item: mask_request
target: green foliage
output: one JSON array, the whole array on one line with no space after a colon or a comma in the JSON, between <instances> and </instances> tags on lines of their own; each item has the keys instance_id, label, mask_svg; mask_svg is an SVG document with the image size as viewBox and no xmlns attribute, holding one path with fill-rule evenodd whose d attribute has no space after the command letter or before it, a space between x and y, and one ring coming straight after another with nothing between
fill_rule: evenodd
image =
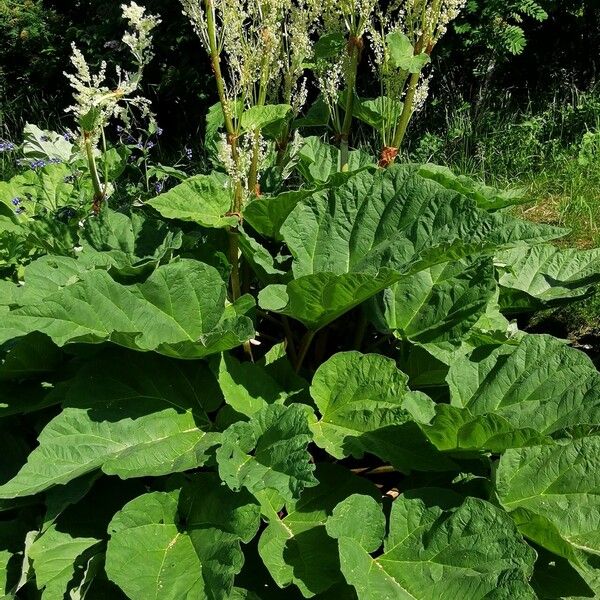
<instances>
[{"instance_id":1,"label":"green foliage","mask_svg":"<svg viewBox=\"0 0 600 600\"><path fill-rule=\"evenodd\" d=\"M594 542L598 534L593 496L600 414L600 376L588 357L555 338L522 333L502 315L554 305L587 294L599 275L597 251L560 250L549 243L565 231L520 221L505 211L521 198L429 166L399 165L383 170L358 160L351 171L337 174L335 163L316 160L295 166L306 186L250 201L244 231L232 233L226 212L232 197L227 178L217 174L191 177L128 216L107 208L76 226L66 256L42 250L18 270L20 283L0 281L0 422L6 455L0 474L0 505L6 530L0 550L3 592L52 599L63 595L226 599L251 596L269 587L289 588L304 597L385 598L535 598L558 567L565 596L600 594ZM219 270L204 261L227 256L230 235L240 236L250 294L232 301L224 279L232 265ZM14 186L59 198L52 173L63 167L51 164L44 172L5 183L7 198ZM26 233L36 225L45 204L32 216L5 218ZM334 149L311 139L305 155L335 156ZM102 493L112 497L99 517L89 506ZM252 363L238 348L249 340L259 340Z\"/></svg>"},{"instance_id":2,"label":"green foliage","mask_svg":"<svg viewBox=\"0 0 600 600\"><path fill-rule=\"evenodd\" d=\"M303 115L289 104L236 102L229 113L213 106L207 119L206 150L224 169L189 177L181 167L150 164L148 143L159 138L157 129L138 139L121 130L122 144L100 149L92 162L60 135L29 125L21 152L24 160L44 160L0 183L0 429L4 452L0 473L0 596L38 600L100 598L222 600L269 598L469 600L599 597L600 509L598 501L600 410L600 374L591 359L559 338L522 332L512 317L586 298L600 279L599 251L570 250L555 244L567 231L518 219L514 208L527 198L522 190L507 191L423 162L380 166L370 151L332 146L316 135L302 138L303 127L324 126L319 101ZM398 98L356 99L346 113L374 128L404 110ZM393 68L417 75L429 59L398 33L387 38ZM316 59L328 60L349 47L345 35L328 32L316 43ZM117 192L91 212L93 162ZM538 4L521 1L512 12L542 18ZM523 126L539 148L544 119ZM595 151L589 136L582 146L580 168ZM160 184L151 197L151 177ZM263 175L250 184L253 169Z\"/></svg>"}]
</instances>

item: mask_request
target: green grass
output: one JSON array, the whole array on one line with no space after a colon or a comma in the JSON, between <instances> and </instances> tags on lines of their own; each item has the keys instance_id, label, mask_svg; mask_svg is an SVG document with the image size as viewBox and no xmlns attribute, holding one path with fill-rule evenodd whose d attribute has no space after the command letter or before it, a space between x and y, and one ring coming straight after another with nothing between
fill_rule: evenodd
<instances>
[{"instance_id":1,"label":"green grass","mask_svg":"<svg viewBox=\"0 0 600 600\"><path fill-rule=\"evenodd\" d=\"M465 103L447 111L438 130L426 131L412 149L412 158L419 161L428 160L449 166L456 172L468 175L498 188L515 187L524 189L531 201L518 209L520 215L538 222L566 227L572 232L561 243L582 248L600 247L600 89L593 89L583 93L573 88L569 93L557 96L537 110L533 103L520 109L514 107L508 95L492 104L475 108ZM573 338L600 333L600 291L592 297L564 309L544 313L540 318L553 318L564 324Z\"/></svg>"}]
</instances>

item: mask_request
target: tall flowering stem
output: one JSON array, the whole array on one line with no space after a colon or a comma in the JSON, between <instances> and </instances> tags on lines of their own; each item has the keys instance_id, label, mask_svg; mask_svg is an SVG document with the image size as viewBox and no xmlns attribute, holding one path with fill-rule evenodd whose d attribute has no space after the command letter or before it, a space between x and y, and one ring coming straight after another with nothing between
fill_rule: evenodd
<instances>
[{"instance_id":1,"label":"tall flowering stem","mask_svg":"<svg viewBox=\"0 0 600 600\"><path fill-rule=\"evenodd\" d=\"M386 12L379 12L369 33L374 47L374 66L382 86L382 105L385 113L381 129L382 145L379 166L386 167L394 162L404 141L411 119L424 105L428 94L429 76L424 76L424 70L428 64L433 50L446 31L449 23L456 18L467 0L392 0Z\"/></svg>"},{"instance_id":2,"label":"tall flowering stem","mask_svg":"<svg viewBox=\"0 0 600 600\"><path fill-rule=\"evenodd\" d=\"M73 43L71 61L76 73L64 73L73 89L74 104L66 110L76 116L81 132L81 144L86 157L94 191L94 196L92 206L95 213L99 212L101 204L111 195L112 187L109 181L101 182L96 161L98 151L98 144L105 128L112 118L119 118L127 124L129 119L128 113L129 107L135 107L141 111L142 117L153 118L150 109L150 101L136 94L142 79L143 70L153 57L152 48L152 32L161 20L156 16L146 14L144 8L132 1L129 5L122 5L123 17L128 23L128 29L123 37L123 42L131 51L136 67L134 72L127 72L117 65L116 70L118 82L114 89L105 85L107 64L103 61L98 72L93 75L84 56Z\"/></svg>"},{"instance_id":3,"label":"tall flowering stem","mask_svg":"<svg viewBox=\"0 0 600 600\"><path fill-rule=\"evenodd\" d=\"M234 123L223 77L221 67L220 49L218 44L215 11L213 0L205 0L206 28L207 42L209 50L213 72L215 76L217 90L223 114L228 143L230 148L231 157L235 164L235 168L239 170L238 133ZM232 270L230 280L232 301L237 300L241 295L241 283L239 263L239 243L238 232L236 228L230 228L228 232L229 244L229 257ZM244 195L241 181L237 179L234 183L232 213L236 215L241 219Z\"/></svg>"},{"instance_id":4,"label":"tall flowering stem","mask_svg":"<svg viewBox=\"0 0 600 600\"><path fill-rule=\"evenodd\" d=\"M348 60L349 63L346 80L347 84L344 119L340 136L340 152L341 158L340 171L347 171L349 167L349 140L352 124L356 82L358 67L362 53L363 45L363 41L362 37L358 37L351 34L347 44Z\"/></svg>"}]
</instances>

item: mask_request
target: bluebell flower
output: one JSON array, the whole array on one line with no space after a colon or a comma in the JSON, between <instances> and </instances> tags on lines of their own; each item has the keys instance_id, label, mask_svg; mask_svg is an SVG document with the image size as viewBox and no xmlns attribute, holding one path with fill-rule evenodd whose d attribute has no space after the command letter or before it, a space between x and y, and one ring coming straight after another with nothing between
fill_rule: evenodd
<instances>
[{"instance_id":1,"label":"bluebell flower","mask_svg":"<svg viewBox=\"0 0 600 600\"><path fill-rule=\"evenodd\" d=\"M14 206L19 206L20 202L21 204L21 199L17 197L16 197L11 200L13 201L11 201Z\"/></svg>"},{"instance_id":2,"label":"bluebell flower","mask_svg":"<svg viewBox=\"0 0 600 600\"><path fill-rule=\"evenodd\" d=\"M186 148L185 151L186 156L189 162L190 161L191 161L193 157L193 152L191 148Z\"/></svg>"},{"instance_id":3,"label":"bluebell flower","mask_svg":"<svg viewBox=\"0 0 600 600\"><path fill-rule=\"evenodd\" d=\"M159 127L158 126L156 133L157 136L159 137L163 135L163 129Z\"/></svg>"},{"instance_id":4,"label":"bluebell flower","mask_svg":"<svg viewBox=\"0 0 600 600\"><path fill-rule=\"evenodd\" d=\"M151 149L156 145L153 142L149 141L146 146L146 147L149 151Z\"/></svg>"},{"instance_id":5,"label":"bluebell flower","mask_svg":"<svg viewBox=\"0 0 600 600\"><path fill-rule=\"evenodd\" d=\"M164 182L162 181L157 181L154 186L156 194L161 194L164 188Z\"/></svg>"},{"instance_id":6,"label":"bluebell flower","mask_svg":"<svg viewBox=\"0 0 600 600\"><path fill-rule=\"evenodd\" d=\"M0 141L0 152L10 152L15 150L15 146L12 142L4 141Z\"/></svg>"},{"instance_id":7,"label":"bluebell flower","mask_svg":"<svg viewBox=\"0 0 600 600\"><path fill-rule=\"evenodd\" d=\"M30 163L30 168L35 169L39 169L44 168L47 164L47 162L41 159L37 159L39 160L35 160Z\"/></svg>"}]
</instances>

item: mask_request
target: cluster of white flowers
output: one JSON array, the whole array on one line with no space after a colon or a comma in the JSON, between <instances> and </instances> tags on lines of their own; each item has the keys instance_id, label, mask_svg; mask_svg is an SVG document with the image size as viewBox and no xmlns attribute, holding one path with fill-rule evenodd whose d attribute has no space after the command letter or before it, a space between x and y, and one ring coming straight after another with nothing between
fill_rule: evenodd
<instances>
[{"instance_id":1,"label":"cluster of white flowers","mask_svg":"<svg viewBox=\"0 0 600 600\"><path fill-rule=\"evenodd\" d=\"M298 81L302 77L306 61L311 57L313 42L311 36L321 15L321 8L316 0L213 0L209 3L202 0L180 0L186 14L206 49L210 53L210 41L209 22L214 23L218 40L218 49L224 59L227 97L232 98L242 98L247 107L255 104L261 95L267 94L275 101L289 101Z\"/></svg>"},{"instance_id":2,"label":"cluster of white flowers","mask_svg":"<svg viewBox=\"0 0 600 600\"><path fill-rule=\"evenodd\" d=\"M429 87L431 79L433 75L432 70L426 75L422 75L419 81L415 94L413 102L413 112L419 112L423 109L429 95Z\"/></svg>"},{"instance_id":3,"label":"cluster of white flowers","mask_svg":"<svg viewBox=\"0 0 600 600\"><path fill-rule=\"evenodd\" d=\"M123 18L127 20L129 29L123 36L123 42L130 48L132 53L136 59L138 65L145 65L149 63L153 56L152 49L152 31L159 25L161 21L159 17L154 15L146 15L144 7L137 5L134 1L129 5L121 5Z\"/></svg>"},{"instance_id":4,"label":"cluster of white flowers","mask_svg":"<svg viewBox=\"0 0 600 600\"><path fill-rule=\"evenodd\" d=\"M233 156L233 150L225 133L221 134L220 139L217 145L217 158L229 176L234 186L240 184L246 199L249 192L248 185L248 175L250 171L254 153L255 144L258 144L258 170L259 172L265 168L268 156L271 151L271 147L262 136L255 137L254 133L250 132L240 136L237 140L236 150L237 156L237 161Z\"/></svg>"},{"instance_id":5,"label":"cluster of white flowers","mask_svg":"<svg viewBox=\"0 0 600 600\"><path fill-rule=\"evenodd\" d=\"M141 110L143 116L150 115L150 102L143 97L134 95L140 84L143 69L152 58L151 47L151 32L161 22L158 17L145 14L145 9L134 2L122 6L123 14L131 29L124 35L123 41L131 50L137 65L137 70L131 73L123 70L120 66L116 66L117 81L115 86L109 87L106 81L106 63L102 62L97 73L92 74L84 56L73 42L71 60L75 73L65 73L74 92L74 104L67 108L67 112L73 113L86 131L86 135L96 142L102 129L113 116L127 119L127 105L136 107Z\"/></svg>"},{"instance_id":6,"label":"cluster of white flowers","mask_svg":"<svg viewBox=\"0 0 600 600\"><path fill-rule=\"evenodd\" d=\"M432 73L429 67L424 68L427 74L422 73L413 75L395 66L391 60L388 45L388 34L398 33L406 37L414 49L415 54L429 54L447 31L449 23L458 17L467 0L392 0L385 11L375 11L374 16L368 27L368 35L372 48L372 68L381 83L383 95L396 100L404 100L409 86L415 86L414 76L420 77L414 95L412 106L407 108L413 113L420 111L426 102ZM389 131L382 131L385 144L393 136L397 123L391 122L385 124Z\"/></svg>"}]
</instances>

